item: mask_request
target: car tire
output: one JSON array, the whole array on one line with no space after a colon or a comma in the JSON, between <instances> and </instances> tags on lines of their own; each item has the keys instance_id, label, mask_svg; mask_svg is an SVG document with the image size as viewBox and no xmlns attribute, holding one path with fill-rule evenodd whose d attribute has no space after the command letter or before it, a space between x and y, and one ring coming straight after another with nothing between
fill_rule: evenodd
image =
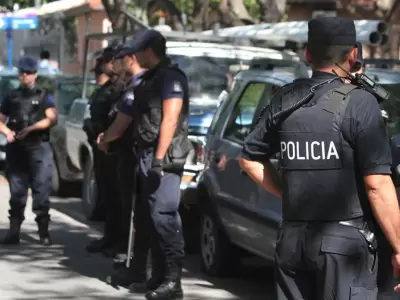
<instances>
[{"instance_id":1,"label":"car tire","mask_svg":"<svg viewBox=\"0 0 400 300\"><path fill-rule=\"evenodd\" d=\"M231 244L229 240L221 228L219 222L211 205L208 205L203 208L201 213L200 234L200 253L202 270L207 274L212 276L216 276L232 274L240 263L240 258L237 254L237 248Z\"/></svg>"},{"instance_id":2,"label":"car tire","mask_svg":"<svg viewBox=\"0 0 400 300\"><path fill-rule=\"evenodd\" d=\"M82 187L82 199L83 211L85 216L88 220L95 221L100 221L104 220L104 217L99 206L97 192L97 188L95 179L95 175L93 165L93 161L89 158L85 160L84 167L84 177Z\"/></svg>"}]
</instances>

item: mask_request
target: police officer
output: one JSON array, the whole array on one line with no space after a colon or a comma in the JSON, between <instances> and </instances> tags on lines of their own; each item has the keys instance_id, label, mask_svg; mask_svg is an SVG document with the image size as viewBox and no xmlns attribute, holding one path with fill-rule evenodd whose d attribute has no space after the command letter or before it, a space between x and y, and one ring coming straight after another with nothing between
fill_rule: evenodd
<instances>
[{"instance_id":1,"label":"police officer","mask_svg":"<svg viewBox=\"0 0 400 300\"><path fill-rule=\"evenodd\" d=\"M377 299L377 266L376 241L370 224L374 214L385 235L395 250L392 258L394 274L398 275L400 270L400 214L395 190L390 176L391 159L388 139L378 103L373 95L350 84L344 84L340 77L345 77L357 59L355 22L346 19L322 17L309 21L308 42L305 54L308 62L313 66L312 79L299 79L281 89L273 98L254 130L246 138L240 160L241 166L246 173L266 190L283 199L283 222L277 239L275 262L278 299ZM278 152L282 173L281 183L268 159ZM304 98L302 106L296 110L288 107ZM286 111L280 118L276 113ZM311 98L304 97L311 94Z\"/></svg>"},{"instance_id":2,"label":"police officer","mask_svg":"<svg viewBox=\"0 0 400 300\"><path fill-rule=\"evenodd\" d=\"M132 208L132 199L133 193L138 193L133 188L134 175L137 163L132 148L133 146L132 131L134 112L135 89L139 84L144 71L138 63L130 48L130 42L117 52L114 59L120 60L125 72L127 72L133 76L121 99L118 104L117 113L115 120L104 133L101 133L98 138L98 147L106 152L109 147L109 143L116 140L120 140L118 152L118 176L120 184L120 193L122 197L121 201L123 205L121 219L124 223L123 229L126 239L129 235L129 224L130 212ZM139 212L141 204L140 198L135 204L136 233L135 233L134 256L133 261L128 269L121 269L110 279L113 284L127 286L133 283L141 283L146 281L146 275L147 255L149 246L147 229L142 227L147 225L141 220L146 216Z\"/></svg>"},{"instance_id":3,"label":"police officer","mask_svg":"<svg viewBox=\"0 0 400 300\"><path fill-rule=\"evenodd\" d=\"M104 235L101 239L95 240L89 243L86 248L88 252L105 252L116 247L119 242L117 233L119 228L119 211L118 204L115 200L118 193L116 176L117 172L116 165L117 157L115 153L105 153L97 148L96 141L97 135L106 129L111 121L109 115L112 107L118 98L119 92L112 79L114 75L112 68L113 49L107 47L100 57L96 60L96 64L93 70L99 87L93 93L90 100L90 118L85 120L84 125L84 129L87 134L89 143L91 144L94 157L94 169L98 192L97 192L99 204L101 204L96 208L100 210L95 214L105 213L105 222Z\"/></svg>"},{"instance_id":4,"label":"police officer","mask_svg":"<svg viewBox=\"0 0 400 300\"><path fill-rule=\"evenodd\" d=\"M9 183L11 197L10 202L10 228L3 242L5 244L18 244L20 240L20 228L24 218L24 212L28 195L28 189L31 188L33 201L32 209L36 216L35 220L38 224L40 243L46 245L51 245L51 240L48 229L50 219L49 210L50 206L49 197L52 168L52 152L49 140L50 128L57 122L57 114L53 97L44 89L36 85L36 81L38 65L37 61L34 57L24 56L19 60L18 65L20 86L9 93L4 99L0 108L0 132L7 138L6 155L6 176Z\"/></svg>"},{"instance_id":5,"label":"police officer","mask_svg":"<svg viewBox=\"0 0 400 300\"><path fill-rule=\"evenodd\" d=\"M147 285L148 291L146 299L181 299L183 295L181 284L181 274L184 255L184 244L182 232L182 224L178 210L180 198L180 183L184 164L191 145L187 138L187 122L189 105L188 84L185 74L178 68L172 65L166 54L166 41L159 31L152 30L145 30L136 35L132 49L140 65L148 70L144 75L135 95L137 108L135 134L139 159L139 184L143 203L146 204L147 214L151 216L149 232L152 258L152 276Z\"/></svg>"}]
</instances>

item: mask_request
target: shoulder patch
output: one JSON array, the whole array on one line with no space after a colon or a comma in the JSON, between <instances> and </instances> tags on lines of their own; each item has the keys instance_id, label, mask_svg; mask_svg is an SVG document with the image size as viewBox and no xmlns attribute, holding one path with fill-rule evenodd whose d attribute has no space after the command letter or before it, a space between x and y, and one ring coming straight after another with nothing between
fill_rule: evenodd
<instances>
[{"instance_id":1,"label":"shoulder patch","mask_svg":"<svg viewBox=\"0 0 400 300\"><path fill-rule=\"evenodd\" d=\"M172 91L175 92L179 93L183 91L183 89L181 83L178 81L174 81L173 84Z\"/></svg>"}]
</instances>

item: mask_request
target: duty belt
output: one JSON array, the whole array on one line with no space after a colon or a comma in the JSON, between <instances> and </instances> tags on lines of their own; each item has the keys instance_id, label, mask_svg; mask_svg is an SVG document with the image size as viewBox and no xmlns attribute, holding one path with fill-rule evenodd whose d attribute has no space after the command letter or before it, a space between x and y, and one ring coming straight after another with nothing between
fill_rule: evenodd
<instances>
[{"instance_id":1,"label":"duty belt","mask_svg":"<svg viewBox=\"0 0 400 300\"><path fill-rule=\"evenodd\" d=\"M339 224L345 226L356 228L366 240L371 247L375 250L377 249L377 241L374 232L371 231L366 221L360 218L358 219L348 220L344 221L340 221Z\"/></svg>"}]
</instances>

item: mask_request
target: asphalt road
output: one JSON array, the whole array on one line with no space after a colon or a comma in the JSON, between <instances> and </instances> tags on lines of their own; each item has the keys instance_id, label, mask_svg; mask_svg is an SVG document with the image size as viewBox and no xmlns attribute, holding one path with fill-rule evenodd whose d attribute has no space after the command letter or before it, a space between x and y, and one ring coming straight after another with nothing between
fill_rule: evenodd
<instances>
[{"instance_id":1,"label":"asphalt road","mask_svg":"<svg viewBox=\"0 0 400 300\"><path fill-rule=\"evenodd\" d=\"M53 197L52 221L51 228L54 246L48 247L37 245L37 229L31 209L30 199L26 211L26 219L23 224L22 243L18 246L6 246L0 245L0 300L7 300L32 299L38 300L47 299L51 300L60 299L98 300L103 299L144 299L143 295L130 293L124 288L117 289L106 284L104 279L113 272L111 260L99 254L88 254L84 249L88 241L92 238L100 236L101 224L87 222L81 212L80 198L59 198ZM273 277L271 268L263 266L263 262L253 258L247 259L238 273L228 278L210 278L201 273L199 269L199 259L195 254L186 259L184 272L183 285L186 300L204 300L217 299L232 300L236 299L245 300L274 300L273 291ZM8 227L8 220L7 215L9 194L7 183L0 179L0 239L4 236Z\"/></svg>"}]
</instances>

